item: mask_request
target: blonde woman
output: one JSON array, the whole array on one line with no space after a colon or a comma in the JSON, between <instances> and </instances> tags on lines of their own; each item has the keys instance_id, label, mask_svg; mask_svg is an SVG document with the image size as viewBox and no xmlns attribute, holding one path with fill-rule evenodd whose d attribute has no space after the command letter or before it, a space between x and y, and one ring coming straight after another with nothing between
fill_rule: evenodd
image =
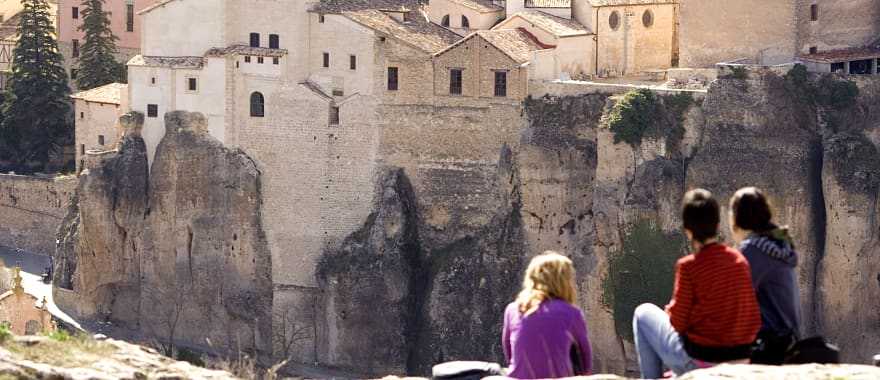
<instances>
[{"instance_id":1,"label":"blonde woman","mask_svg":"<svg viewBox=\"0 0 880 380\"><path fill-rule=\"evenodd\" d=\"M589 374L591 367L591 348L587 336L587 327L581 311L576 305L575 271L571 260L557 253L548 251L532 259L527 269L523 283L523 288L516 300L506 308L502 338L504 351L509 367L508 377L524 379L558 378Z\"/></svg>"}]
</instances>

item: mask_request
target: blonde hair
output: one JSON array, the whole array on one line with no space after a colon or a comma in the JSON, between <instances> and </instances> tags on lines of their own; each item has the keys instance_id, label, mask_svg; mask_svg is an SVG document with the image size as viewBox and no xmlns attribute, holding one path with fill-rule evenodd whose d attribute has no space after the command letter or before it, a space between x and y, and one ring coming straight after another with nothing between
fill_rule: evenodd
<instances>
[{"instance_id":1,"label":"blonde hair","mask_svg":"<svg viewBox=\"0 0 880 380\"><path fill-rule=\"evenodd\" d=\"M526 271L523 282L523 288L517 297L516 302L521 313L528 315L536 311L542 302L549 299L559 299L574 305L576 301L575 272L573 264L569 258L552 251L547 251L532 259Z\"/></svg>"}]
</instances>

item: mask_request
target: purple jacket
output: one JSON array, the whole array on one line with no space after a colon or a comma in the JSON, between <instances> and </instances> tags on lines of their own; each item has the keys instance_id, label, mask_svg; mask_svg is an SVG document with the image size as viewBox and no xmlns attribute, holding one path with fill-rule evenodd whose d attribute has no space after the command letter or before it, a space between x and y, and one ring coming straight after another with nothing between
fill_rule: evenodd
<instances>
[{"instance_id":1,"label":"purple jacket","mask_svg":"<svg viewBox=\"0 0 880 380\"><path fill-rule=\"evenodd\" d=\"M509 367L508 377L520 379L558 378L586 374L591 371L591 348L587 335L587 328L582 312L576 307L562 300L552 299L542 303L536 311L525 317L519 312L517 303L508 304L505 312L502 339L503 347ZM580 373L574 374L573 357L579 360Z\"/></svg>"}]
</instances>

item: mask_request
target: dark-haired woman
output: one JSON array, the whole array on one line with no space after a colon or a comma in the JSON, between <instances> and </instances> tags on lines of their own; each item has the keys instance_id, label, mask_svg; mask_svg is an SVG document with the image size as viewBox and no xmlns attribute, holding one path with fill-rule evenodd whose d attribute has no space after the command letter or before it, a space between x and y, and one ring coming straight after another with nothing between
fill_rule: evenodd
<instances>
[{"instance_id":1,"label":"dark-haired woman","mask_svg":"<svg viewBox=\"0 0 880 380\"><path fill-rule=\"evenodd\" d=\"M800 302L795 269L798 262L798 257L786 227L780 227L773 223L771 205L762 191L754 187L747 187L737 191L730 201L730 224L733 237L739 248L750 264L753 286L755 290L761 311L762 327L759 333L759 345L752 357L752 363L761 364L782 364L786 350L798 339L800 326Z\"/></svg>"}]
</instances>

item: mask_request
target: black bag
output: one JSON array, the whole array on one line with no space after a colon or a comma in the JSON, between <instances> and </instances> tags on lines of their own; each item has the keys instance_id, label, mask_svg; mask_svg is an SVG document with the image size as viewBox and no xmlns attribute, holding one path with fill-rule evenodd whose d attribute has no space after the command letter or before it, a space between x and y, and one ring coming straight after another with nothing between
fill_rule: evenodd
<instances>
[{"instance_id":1,"label":"black bag","mask_svg":"<svg viewBox=\"0 0 880 380\"><path fill-rule=\"evenodd\" d=\"M797 340L794 334L789 334L778 336L770 334L759 334L757 343L751 355L751 364L778 365L784 364L787 352L793 347Z\"/></svg>"},{"instance_id":2,"label":"black bag","mask_svg":"<svg viewBox=\"0 0 880 380\"><path fill-rule=\"evenodd\" d=\"M840 364L840 359L839 348L833 344L829 343L821 336L817 336L799 341L793 345L791 349L786 353L785 364L807 364L811 363L826 364Z\"/></svg>"},{"instance_id":3,"label":"black bag","mask_svg":"<svg viewBox=\"0 0 880 380\"><path fill-rule=\"evenodd\" d=\"M437 380L478 380L489 376L502 375L501 367L499 364L493 363L474 361L456 361L439 364L432 367L432 379Z\"/></svg>"}]
</instances>

